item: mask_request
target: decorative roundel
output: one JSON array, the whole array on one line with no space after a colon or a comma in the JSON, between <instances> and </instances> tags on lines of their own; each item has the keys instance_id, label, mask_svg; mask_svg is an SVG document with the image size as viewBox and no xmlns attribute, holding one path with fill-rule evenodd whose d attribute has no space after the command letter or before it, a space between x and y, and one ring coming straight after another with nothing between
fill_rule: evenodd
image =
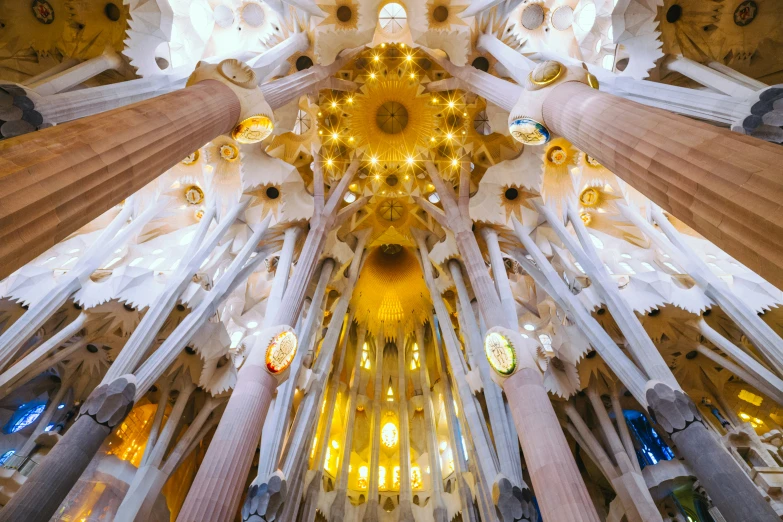
<instances>
[{"instance_id":1,"label":"decorative roundel","mask_svg":"<svg viewBox=\"0 0 783 522\"><path fill-rule=\"evenodd\" d=\"M185 157L181 162L184 165L189 166L193 165L197 163L200 157L200 153L199 150L197 150Z\"/></svg>"},{"instance_id":2,"label":"decorative roundel","mask_svg":"<svg viewBox=\"0 0 783 522\"><path fill-rule=\"evenodd\" d=\"M544 23L545 13L543 8L540 4L534 3L524 8L521 15L521 23L524 28L531 31L536 29Z\"/></svg>"},{"instance_id":3,"label":"decorative roundel","mask_svg":"<svg viewBox=\"0 0 783 522\"><path fill-rule=\"evenodd\" d=\"M258 79L256 73L245 63L235 59L222 60L218 66L218 70L221 75L232 83L243 88L252 89L256 87L258 83Z\"/></svg>"},{"instance_id":4,"label":"decorative roundel","mask_svg":"<svg viewBox=\"0 0 783 522\"><path fill-rule=\"evenodd\" d=\"M591 223L592 219L592 215L588 212L584 212L580 214L580 217L583 222L585 226L587 226Z\"/></svg>"},{"instance_id":5,"label":"decorative roundel","mask_svg":"<svg viewBox=\"0 0 783 522\"><path fill-rule=\"evenodd\" d=\"M197 205L203 202L204 198L204 193L202 189L195 185L193 185L188 187L185 191L185 198L189 204L193 205Z\"/></svg>"},{"instance_id":6,"label":"decorative roundel","mask_svg":"<svg viewBox=\"0 0 783 522\"><path fill-rule=\"evenodd\" d=\"M551 139L551 135L547 128L539 122L530 118L524 117L520 117L513 120L509 126L509 130L512 136L518 141L524 144L531 145L541 145L546 143Z\"/></svg>"},{"instance_id":7,"label":"decorative roundel","mask_svg":"<svg viewBox=\"0 0 783 522\"><path fill-rule=\"evenodd\" d=\"M588 208L593 208L597 207L600 203L601 197L599 190L593 187L589 187L582 191L579 197L579 200L582 206Z\"/></svg>"},{"instance_id":8,"label":"decorative roundel","mask_svg":"<svg viewBox=\"0 0 783 522\"><path fill-rule=\"evenodd\" d=\"M247 118L238 124L232 132L232 137L240 143L247 144L257 143L264 140L271 134L274 129L274 124L269 117L262 115L256 115Z\"/></svg>"},{"instance_id":9,"label":"decorative roundel","mask_svg":"<svg viewBox=\"0 0 783 522\"><path fill-rule=\"evenodd\" d=\"M529 79L534 85L541 86L549 85L559 78L565 68L559 62L550 60L541 63L534 68L529 74Z\"/></svg>"},{"instance_id":10,"label":"decorative roundel","mask_svg":"<svg viewBox=\"0 0 783 522\"><path fill-rule=\"evenodd\" d=\"M286 370L290 365L293 360L297 350L298 341L296 335L291 331L284 331L274 337L268 346L266 352L265 360L267 369L273 374L278 374Z\"/></svg>"},{"instance_id":11,"label":"decorative roundel","mask_svg":"<svg viewBox=\"0 0 783 522\"><path fill-rule=\"evenodd\" d=\"M740 3L734 12L733 16L734 22L737 26L743 27L751 23L757 15L758 9L757 3L752 0L747 0Z\"/></svg>"},{"instance_id":12,"label":"decorative roundel","mask_svg":"<svg viewBox=\"0 0 783 522\"><path fill-rule=\"evenodd\" d=\"M567 158L567 154L563 148L558 146L552 146L547 153L547 157L549 161L553 164L558 166L562 165L566 162Z\"/></svg>"},{"instance_id":13,"label":"decorative roundel","mask_svg":"<svg viewBox=\"0 0 783 522\"><path fill-rule=\"evenodd\" d=\"M239 157L239 150L237 146L230 143L226 143L221 145L219 149L220 157L225 161L232 162L236 161Z\"/></svg>"},{"instance_id":14,"label":"decorative roundel","mask_svg":"<svg viewBox=\"0 0 783 522\"><path fill-rule=\"evenodd\" d=\"M574 15L574 10L569 6L563 5L553 10L551 20L552 25L556 30L561 31L566 30L572 26Z\"/></svg>"},{"instance_id":15,"label":"decorative roundel","mask_svg":"<svg viewBox=\"0 0 783 522\"><path fill-rule=\"evenodd\" d=\"M492 332L487 335L484 343L485 353L489 363L492 368L501 375L506 376L511 375L517 367L516 355L513 347L508 339L498 332Z\"/></svg>"},{"instance_id":16,"label":"decorative roundel","mask_svg":"<svg viewBox=\"0 0 783 522\"><path fill-rule=\"evenodd\" d=\"M55 15L54 9L48 1L44 0L33 0L31 5L32 11L35 17L39 22L47 25L53 23Z\"/></svg>"}]
</instances>

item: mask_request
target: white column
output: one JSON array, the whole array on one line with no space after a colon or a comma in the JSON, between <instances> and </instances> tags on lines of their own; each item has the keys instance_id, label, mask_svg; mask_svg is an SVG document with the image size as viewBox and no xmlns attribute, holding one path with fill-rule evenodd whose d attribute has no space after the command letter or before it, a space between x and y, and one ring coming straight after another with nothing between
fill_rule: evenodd
<instances>
[{"instance_id":1,"label":"white column","mask_svg":"<svg viewBox=\"0 0 783 522\"><path fill-rule=\"evenodd\" d=\"M375 341L374 386L372 428L370 439L370 457L368 489L366 508L363 519L364 522L374 522L378 520L379 497L379 462L380 458L381 402L383 383L383 354L385 346L384 329L382 325ZM387 480L392 477L387 476Z\"/></svg>"},{"instance_id":2,"label":"white column","mask_svg":"<svg viewBox=\"0 0 783 522\"><path fill-rule=\"evenodd\" d=\"M123 58L111 47L107 46L103 53L98 56L84 61L68 69L43 80L28 85L40 95L47 95L56 94L67 90L108 70L119 70L124 64Z\"/></svg>"},{"instance_id":3,"label":"white column","mask_svg":"<svg viewBox=\"0 0 783 522\"><path fill-rule=\"evenodd\" d=\"M719 71L678 54L677 56L671 56L664 60L663 67L670 71L679 73L688 78L695 81L704 86L736 98L744 99L753 96L757 89L751 89L748 85L733 78Z\"/></svg>"},{"instance_id":4,"label":"white column","mask_svg":"<svg viewBox=\"0 0 783 522\"><path fill-rule=\"evenodd\" d=\"M269 296L267 299L267 310L275 310L279 307L286 289L289 277L297 240L302 230L301 226L295 225L285 229L284 236L283 246L278 259L276 270ZM264 319L263 327L272 326L276 318L274 313L267 313Z\"/></svg>"},{"instance_id":5,"label":"white column","mask_svg":"<svg viewBox=\"0 0 783 522\"><path fill-rule=\"evenodd\" d=\"M505 267L505 263L499 245L497 231L489 227L483 227L480 232L486 243L496 287L509 325L516 325L518 328L518 317L516 311L515 299L511 290Z\"/></svg>"}]
</instances>

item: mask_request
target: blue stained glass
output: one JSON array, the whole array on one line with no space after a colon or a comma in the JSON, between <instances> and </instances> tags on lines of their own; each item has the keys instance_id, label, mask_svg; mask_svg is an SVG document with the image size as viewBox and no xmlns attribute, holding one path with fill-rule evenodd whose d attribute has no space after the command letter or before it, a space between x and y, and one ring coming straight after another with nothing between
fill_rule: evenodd
<instances>
[{"instance_id":1,"label":"blue stained glass","mask_svg":"<svg viewBox=\"0 0 783 522\"><path fill-rule=\"evenodd\" d=\"M9 458L15 454L15 450L10 450L1 455L0 458L0 465L4 465Z\"/></svg>"},{"instance_id":2,"label":"blue stained glass","mask_svg":"<svg viewBox=\"0 0 783 522\"><path fill-rule=\"evenodd\" d=\"M18 432L35 422L45 409L45 404L40 404L32 407L28 407L14 423L10 431L12 433Z\"/></svg>"},{"instance_id":3,"label":"blue stained glass","mask_svg":"<svg viewBox=\"0 0 783 522\"><path fill-rule=\"evenodd\" d=\"M636 452L641 467L643 468L647 465L654 465L663 460L672 460L674 456L673 452L657 433L644 416L640 412L631 410L624 410L624 415L626 422L638 445Z\"/></svg>"}]
</instances>

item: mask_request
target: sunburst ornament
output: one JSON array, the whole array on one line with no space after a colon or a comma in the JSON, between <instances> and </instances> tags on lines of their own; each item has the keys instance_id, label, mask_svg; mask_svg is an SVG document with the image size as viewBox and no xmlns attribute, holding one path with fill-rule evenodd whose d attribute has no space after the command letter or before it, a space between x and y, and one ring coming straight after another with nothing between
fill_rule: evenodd
<instances>
[{"instance_id":1,"label":"sunburst ornament","mask_svg":"<svg viewBox=\"0 0 783 522\"><path fill-rule=\"evenodd\" d=\"M428 26L430 30L441 31L446 31L453 30L454 26L464 26L468 25L460 18L459 14L466 9L469 5L454 5L448 0L431 0L427 5L427 12Z\"/></svg>"},{"instance_id":2,"label":"sunburst ornament","mask_svg":"<svg viewBox=\"0 0 783 522\"><path fill-rule=\"evenodd\" d=\"M353 97L352 103L347 103L339 108L348 116L345 120L348 139L353 138L350 145L357 147L367 147L368 156L376 159L376 163L403 163L410 157L418 157L419 151L428 148L430 138L435 132L435 110L419 81L397 71L390 71L381 79L382 73L378 72L375 79L370 78Z\"/></svg>"},{"instance_id":3,"label":"sunburst ornament","mask_svg":"<svg viewBox=\"0 0 783 522\"><path fill-rule=\"evenodd\" d=\"M571 169L576 166L580 152L564 138L556 138L549 143L544 154L544 173L542 183L542 194L546 202L552 201L560 203L574 194L574 181L571 174Z\"/></svg>"},{"instance_id":4,"label":"sunburst ornament","mask_svg":"<svg viewBox=\"0 0 783 522\"><path fill-rule=\"evenodd\" d=\"M317 25L320 26L333 26L334 29L343 31L357 29L359 20L359 5L350 1L341 0L333 4L317 4L320 9L328 15Z\"/></svg>"}]
</instances>

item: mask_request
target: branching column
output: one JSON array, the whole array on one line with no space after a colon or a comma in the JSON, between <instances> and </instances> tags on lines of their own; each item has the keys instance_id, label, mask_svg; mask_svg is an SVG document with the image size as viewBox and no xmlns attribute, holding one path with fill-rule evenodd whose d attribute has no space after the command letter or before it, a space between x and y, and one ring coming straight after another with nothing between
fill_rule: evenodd
<instances>
[{"instance_id":1,"label":"branching column","mask_svg":"<svg viewBox=\"0 0 783 522\"><path fill-rule=\"evenodd\" d=\"M598 517L543 384L543 377L537 367L523 367L505 381L503 387L510 405L536 495L544 517L552 520L597 521ZM425 209L446 228L453 232L482 314L489 328L503 326L516 333L518 324L509 325L506 321L500 301L495 291L471 228L472 222L469 217L469 171L465 164L462 168L459 196L442 179L433 164L427 163L427 168L443 204L444 214L431 205L423 205Z\"/></svg>"}]
</instances>

